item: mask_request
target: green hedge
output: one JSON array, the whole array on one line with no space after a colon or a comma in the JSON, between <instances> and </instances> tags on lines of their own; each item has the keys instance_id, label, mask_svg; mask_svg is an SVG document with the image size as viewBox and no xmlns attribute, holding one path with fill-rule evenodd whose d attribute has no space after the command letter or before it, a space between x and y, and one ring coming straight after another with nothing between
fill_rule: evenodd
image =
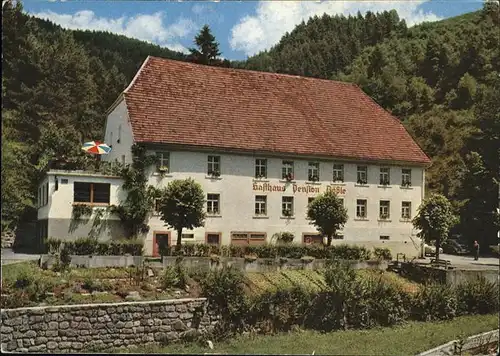
<instances>
[{"instance_id":1,"label":"green hedge","mask_svg":"<svg viewBox=\"0 0 500 356\"><path fill-rule=\"evenodd\" d=\"M135 256L143 256L143 241L133 240L99 241L97 239L85 237L86 238L79 238L73 241L63 241L56 239L50 238L45 241L45 253L58 253L63 249L67 251L71 255L94 255L113 256L129 254Z\"/></svg>"},{"instance_id":2,"label":"green hedge","mask_svg":"<svg viewBox=\"0 0 500 356\"><path fill-rule=\"evenodd\" d=\"M252 246L224 245L223 246L203 244L187 244L181 246L180 250L175 246L161 246L160 253L165 256L175 256L180 255L188 257L208 257L215 255L226 257L238 257L240 258L251 255L260 258L282 258L299 259L305 256L309 256L318 259L334 259L357 260L369 260L372 256L371 251L363 246L350 246L345 244L326 247L319 245L302 245L294 244L276 245L268 244Z\"/></svg>"},{"instance_id":3,"label":"green hedge","mask_svg":"<svg viewBox=\"0 0 500 356\"><path fill-rule=\"evenodd\" d=\"M424 321L452 319L458 315L495 313L499 311L499 305L496 285L482 278L455 288L451 286L436 284L424 284L417 293L412 293L392 284L388 284L380 277L374 276L368 279L358 278L356 273L350 266L334 262L325 272L326 287L319 292L299 287L267 292L263 294L249 295L245 293L245 279L240 271L229 268L211 272L197 277L202 287L202 295L208 298L210 309L223 316L215 337L222 338L230 337L236 333L252 330L263 333L288 331L296 327L325 331L344 329L355 329L394 325L410 320L419 320Z\"/></svg>"}]
</instances>

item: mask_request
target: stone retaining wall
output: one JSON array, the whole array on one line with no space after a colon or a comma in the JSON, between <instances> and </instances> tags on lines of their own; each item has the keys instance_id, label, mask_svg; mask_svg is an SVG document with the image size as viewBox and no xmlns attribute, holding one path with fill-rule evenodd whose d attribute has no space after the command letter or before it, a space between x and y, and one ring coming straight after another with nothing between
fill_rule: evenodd
<instances>
[{"instance_id":1,"label":"stone retaining wall","mask_svg":"<svg viewBox=\"0 0 500 356\"><path fill-rule=\"evenodd\" d=\"M253 261L246 261L245 258L221 257L217 259L213 259L209 257L183 257L181 260L184 267L188 269L194 269L202 271L216 270L227 266L231 266L244 272L273 272L283 270L295 269L314 270L320 270L326 268L327 260L321 259L317 259L310 261L304 261L300 259L269 259L259 258ZM355 269L366 269L387 270L389 261L370 260L364 261L354 261L344 260ZM171 256L163 257L163 267L175 265L179 257Z\"/></svg>"},{"instance_id":2,"label":"stone retaining wall","mask_svg":"<svg viewBox=\"0 0 500 356\"><path fill-rule=\"evenodd\" d=\"M192 340L200 336L211 334L218 318L207 311L207 303L205 298L139 302L38 307L1 310L1 352L57 352L72 353L90 349L102 349L132 345L141 345L160 342L171 343L182 340Z\"/></svg>"}]
</instances>

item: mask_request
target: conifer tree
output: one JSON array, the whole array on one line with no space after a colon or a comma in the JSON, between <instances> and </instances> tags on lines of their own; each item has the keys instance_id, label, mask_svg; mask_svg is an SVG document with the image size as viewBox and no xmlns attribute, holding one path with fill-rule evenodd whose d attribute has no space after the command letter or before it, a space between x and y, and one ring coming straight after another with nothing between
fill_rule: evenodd
<instances>
[{"instance_id":1,"label":"conifer tree","mask_svg":"<svg viewBox=\"0 0 500 356\"><path fill-rule=\"evenodd\" d=\"M194 42L198 48L190 48L191 56L192 60L197 63L202 64L209 65L217 63L220 63L220 59L218 57L222 54L219 50L219 44L216 40L214 35L212 35L209 25L204 25L203 27L195 38Z\"/></svg>"}]
</instances>

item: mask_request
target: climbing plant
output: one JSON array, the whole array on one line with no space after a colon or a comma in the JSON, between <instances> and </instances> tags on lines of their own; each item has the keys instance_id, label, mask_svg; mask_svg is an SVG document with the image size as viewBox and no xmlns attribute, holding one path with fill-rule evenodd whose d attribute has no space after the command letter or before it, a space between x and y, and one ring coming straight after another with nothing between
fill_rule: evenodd
<instances>
[{"instance_id":1,"label":"climbing plant","mask_svg":"<svg viewBox=\"0 0 500 356\"><path fill-rule=\"evenodd\" d=\"M127 198L118 205L111 206L111 212L117 214L123 223L129 238L134 238L149 231L147 220L154 205L155 198L159 197L159 193L157 189L148 185L147 168L157 162L157 156L146 155L146 149L143 145L135 144L132 147L132 163L125 166L122 170L120 174L124 181L122 188L127 192Z\"/></svg>"}]
</instances>

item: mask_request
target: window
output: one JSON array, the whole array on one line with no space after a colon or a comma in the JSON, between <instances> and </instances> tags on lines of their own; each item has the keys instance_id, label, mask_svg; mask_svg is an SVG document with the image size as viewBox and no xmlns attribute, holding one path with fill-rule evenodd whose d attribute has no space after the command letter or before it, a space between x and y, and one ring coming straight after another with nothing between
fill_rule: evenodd
<instances>
[{"instance_id":1,"label":"window","mask_svg":"<svg viewBox=\"0 0 500 356\"><path fill-rule=\"evenodd\" d=\"M323 244L323 238L320 234L314 233L316 234L304 234L303 237L303 242L306 244Z\"/></svg>"},{"instance_id":2,"label":"window","mask_svg":"<svg viewBox=\"0 0 500 356\"><path fill-rule=\"evenodd\" d=\"M333 181L336 182L344 182L344 165L342 164L334 164L333 167Z\"/></svg>"},{"instance_id":3,"label":"window","mask_svg":"<svg viewBox=\"0 0 500 356\"><path fill-rule=\"evenodd\" d=\"M102 183L94 183L74 182L74 202L81 203L87 203L110 204L110 184Z\"/></svg>"},{"instance_id":4,"label":"window","mask_svg":"<svg viewBox=\"0 0 500 356\"><path fill-rule=\"evenodd\" d=\"M218 233L208 233L206 237L206 240L207 244L219 245L220 243L220 234Z\"/></svg>"},{"instance_id":5,"label":"window","mask_svg":"<svg viewBox=\"0 0 500 356\"><path fill-rule=\"evenodd\" d=\"M357 200L356 211L356 217L358 218L365 219L367 216L367 200L363 199L359 199Z\"/></svg>"},{"instance_id":6,"label":"window","mask_svg":"<svg viewBox=\"0 0 500 356\"><path fill-rule=\"evenodd\" d=\"M380 185L389 185L390 183L390 168L385 167L381 167L383 168L380 168Z\"/></svg>"},{"instance_id":7,"label":"window","mask_svg":"<svg viewBox=\"0 0 500 356\"><path fill-rule=\"evenodd\" d=\"M210 155L208 157L208 167L207 171L209 175L219 176L220 174L220 156L216 156Z\"/></svg>"},{"instance_id":8,"label":"window","mask_svg":"<svg viewBox=\"0 0 500 356\"><path fill-rule=\"evenodd\" d=\"M267 207L267 196L256 196L255 199L255 215L266 215Z\"/></svg>"},{"instance_id":9,"label":"window","mask_svg":"<svg viewBox=\"0 0 500 356\"><path fill-rule=\"evenodd\" d=\"M182 234L181 237L183 239L194 239L194 234L190 233L192 234Z\"/></svg>"},{"instance_id":10,"label":"window","mask_svg":"<svg viewBox=\"0 0 500 356\"><path fill-rule=\"evenodd\" d=\"M207 213L212 215L219 214L220 212L220 194L207 194Z\"/></svg>"},{"instance_id":11,"label":"window","mask_svg":"<svg viewBox=\"0 0 500 356\"><path fill-rule=\"evenodd\" d=\"M308 180L311 181L316 182L314 181L319 181L319 162L309 162L308 167Z\"/></svg>"},{"instance_id":12,"label":"window","mask_svg":"<svg viewBox=\"0 0 500 356\"><path fill-rule=\"evenodd\" d=\"M402 202L401 213L401 218L404 219L411 219L411 202L405 201Z\"/></svg>"},{"instance_id":13,"label":"window","mask_svg":"<svg viewBox=\"0 0 500 356\"><path fill-rule=\"evenodd\" d=\"M293 197L287 196L283 196L282 199L282 215L288 217L294 216L293 215Z\"/></svg>"},{"instance_id":14,"label":"window","mask_svg":"<svg viewBox=\"0 0 500 356\"><path fill-rule=\"evenodd\" d=\"M293 161L282 161L282 179L287 180L293 180L294 178L293 173L294 175L294 165Z\"/></svg>"},{"instance_id":15,"label":"window","mask_svg":"<svg viewBox=\"0 0 500 356\"><path fill-rule=\"evenodd\" d=\"M62 178L61 180L61 184L68 184L68 179L66 179Z\"/></svg>"},{"instance_id":16,"label":"window","mask_svg":"<svg viewBox=\"0 0 500 356\"><path fill-rule=\"evenodd\" d=\"M357 169L357 183L360 184L367 184L367 166L358 166Z\"/></svg>"},{"instance_id":17,"label":"window","mask_svg":"<svg viewBox=\"0 0 500 356\"><path fill-rule=\"evenodd\" d=\"M236 244L247 244L245 243L252 244L260 244L264 243L266 239L266 235L265 233L257 232L231 232L231 240L235 241Z\"/></svg>"},{"instance_id":18,"label":"window","mask_svg":"<svg viewBox=\"0 0 500 356\"><path fill-rule=\"evenodd\" d=\"M379 213L379 218L383 220L391 218L390 217L390 201L382 200L381 202L380 200Z\"/></svg>"},{"instance_id":19,"label":"window","mask_svg":"<svg viewBox=\"0 0 500 356\"><path fill-rule=\"evenodd\" d=\"M405 187L410 187L411 185L411 169L402 169L402 186Z\"/></svg>"},{"instance_id":20,"label":"window","mask_svg":"<svg viewBox=\"0 0 500 356\"><path fill-rule=\"evenodd\" d=\"M378 238L380 238L380 240L390 240L390 237L386 235L382 235Z\"/></svg>"},{"instance_id":21,"label":"window","mask_svg":"<svg viewBox=\"0 0 500 356\"><path fill-rule=\"evenodd\" d=\"M267 159L256 159L255 162L255 178L259 179L260 178L267 178Z\"/></svg>"},{"instance_id":22,"label":"window","mask_svg":"<svg viewBox=\"0 0 500 356\"><path fill-rule=\"evenodd\" d=\"M165 173L171 172L169 160L170 155L169 152L157 152L156 155L158 160L157 165L157 171Z\"/></svg>"}]
</instances>

